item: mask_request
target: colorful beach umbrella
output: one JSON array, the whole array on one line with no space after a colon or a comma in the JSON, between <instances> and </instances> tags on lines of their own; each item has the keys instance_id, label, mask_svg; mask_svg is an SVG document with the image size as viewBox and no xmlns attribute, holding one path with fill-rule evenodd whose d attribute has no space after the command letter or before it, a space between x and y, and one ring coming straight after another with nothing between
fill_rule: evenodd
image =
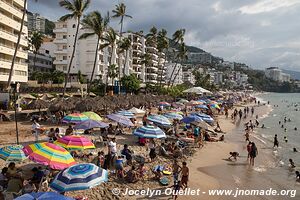
<instances>
[{"instance_id":1,"label":"colorful beach umbrella","mask_svg":"<svg viewBox=\"0 0 300 200\"><path fill-rule=\"evenodd\" d=\"M165 117L161 115L151 115L147 117L148 120L154 123L159 126L171 126L171 123L168 118Z\"/></svg>"},{"instance_id":2,"label":"colorful beach umbrella","mask_svg":"<svg viewBox=\"0 0 300 200\"><path fill-rule=\"evenodd\" d=\"M197 105L196 108L207 109L209 108L205 105Z\"/></svg>"},{"instance_id":3,"label":"colorful beach umbrella","mask_svg":"<svg viewBox=\"0 0 300 200\"><path fill-rule=\"evenodd\" d=\"M95 146L90 139L87 138L83 136L75 135L68 135L70 136L65 136L61 138L58 138L54 143L60 146L70 150L78 150L91 149L95 148Z\"/></svg>"},{"instance_id":4,"label":"colorful beach umbrella","mask_svg":"<svg viewBox=\"0 0 300 200\"><path fill-rule=\"evenodd\" d=\"M31 193L25 194L15 199L16 200L55 200L74 200L73 198L62 195L55 192L36 192L38 193L33 192Z\"/></svg>"},{"instance_id":5,"label":"colorful beach umbrella","mask_svg":"<svg viewBox=\"0 0 300 200\"><path fill-rule=\"evenodd\" d=\"M181 121L187 124L189 124L193 122L196 122L203 121L201 118L195 115L190 115L188 116L183 118Z\"/></svg>"},{"instance_id":6,"label":"colorful beach umbrella","mask_svg":"<svg viewBox=\"0 0 300 200\"><path fill-rule=\"evenodd\" d=\"M126 126L134 126L134 125L130 120L129 118L122 115L114 114L109 114L111 115L107 115L107 119L108 118L116 122Z\"/></svg>"},{"instance_id":7,"label":"colorful beach umbrella","mask_svg":"<svg viewBox=\"0 0 300 200\"><path fill-rule=\"evenodd\" d=\"M214 123L214 119L210 116L203 113L191 113L191 115L195 115L199 117L204 121L210 124L213 124Z\"/></svg>"},{"instance_id":8,"label":"colorful beach umbrella","mask_svg":"<svg viewBox=\"0 0 300 200\"><path fill-rule=\"evenodd\" d=\"M197 101L191 100L193 101L191 101L187 104L194 106L203 104L203 102Z\"/></svg>"},{"instance_id":9,"label":"colorful beach umbrella","mask_svg":"<svg viewBox=\"0 0 300 200\"><path fill-rule=\"evenodd\" d=\"M75 161L69 152L65 149L52 143L44 142L42 143L37 143L28 145L23 148L24 153L29 157L29 159L35 162L48 166L53 169L60 170L64 169L71 166L75 164Z\"/></svg>"},{"instance_id":10,"label":"colorful beach umbrella","mask_svg":"<svg viewBox=\"0 0 300 200\"><path fill-rule=\"evenodd\" d=\"M170 107L172 105L167 102L159 102L159 104L157 105L165 107Z\"/></svg>"},{"instance_id":11,"label":"colorful beach umbrella","mask_svg":"<svg viewBox=\"0 0 300 200\"><path fill-rule=\"evenodd\" d=\"M84 112L81 114L83 114L89 118L90 119L95 121L99 121L103 120L102 117L100 117L97 113L93 112Z\"/></svg>"},{"instance_id":12,"label":"colorful beach umbrella","mask_svg":"<svg viewBox=\"0 0 300 200\"><path fill-rule=\"evenodd\" d=\"M63 118L63 122L68 123L79 123L85 121L89 119L86 115L78 113L72 113L74 114L70 114L66 116Z\"/></svg>"},{"instance_id":13,"label":"colorful beach umbrella","mask_svg":"<svg viewBox=\"0 0 300 200\"><path fill-rule=\"evenodd\" d=\"M134 113L130 112L131 111L121 110L123 111L118 111L116 114L124 116L130 118L134 118Z\"/></svg>"},{"instance_id":14,"label":"colorful beach umbrella","mask_svg":"<svg viewBox=\"0 0 300 200\"><path fill-rule=\"evenodd\" d=\"M25 160L27 158L22 149L23 149L23 146L21 145L13 145L11 146L6 146L0 149L0 158L6 161L17 162L19 162Z\"/></svg>"},{"instance_id":15,"label":"colorful beach umbrella","mask_svg":"<svg viewBox=\"0 0 300 200\"><path fill-rule=\"evenodd\" d=\"M145 126L138 128L135 130L134 130L133 134L136 136L144 138L165 138L166 136L166 134L158 127L150 125L146 125L148 126Z\"/></svg>"},{"instance_id":16,"label":"colorful beach umbrella","mask_svg":"<svg viewBox=\"0 0 300 200\"><path fill-rule=\"evenodd\" d=\"M174 112L168 112L170 113L165 113L164 116L170 119L177 119L179 120L183 119L182 115L179 114Z\"/></svg>"},{"instance_id":17,"label":"colorful beach umbrella","mask_svg":"<svg viewBox=\"0 0 300 200\"><path fill-rule=\"evenodd\" d=\"M217 104L210 104L210 107L213 108L220 109L219 105Z\"/></svg>"},{"instance_id":18,"label":"colorful beach umbrella","mask_svg":"<svg viewBox=\"0 0 300 200\"><path fill-rule=\"evenodd\" d=\"M90 164L78 164L68 168L60 172L59 172L50 185L50 187L54 190L58 192L66 192L71 191L84 190L89 189L98 185L104 182L108 182L108 173L106 170L102 169L97 166L93 164L89 163Z\"/></svg>"},{"instance_id":19,"label":"colorful beach umbrella","mask_svg":"<svg viewBox=\"0 0 300 200\"><path fill-rule=\"evenodd\" d=\"M181 99L177 102L184 103L188 103L189 101L185 99Z\"/></svg>"},{"instance_id":20,"label":"colorful beach umbrella","mask_svg":"<svg viewBox=\"0 0 300 200\"><path fill-rule=\"evenodd\" d=\"M108 127L108 124L105 123L100 121L97 121L89 119L89 120L84 121L75 125L74 128L74 129L79 130L79 129L86 130L94 128L104 128Z\"/></svg>"}]
</instances>

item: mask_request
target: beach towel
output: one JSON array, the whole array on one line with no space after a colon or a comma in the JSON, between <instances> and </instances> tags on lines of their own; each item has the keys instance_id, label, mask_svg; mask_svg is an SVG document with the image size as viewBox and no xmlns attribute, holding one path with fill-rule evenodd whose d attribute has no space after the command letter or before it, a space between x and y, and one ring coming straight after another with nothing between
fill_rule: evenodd
<instances>
[{"instance_id":1,"label":"beach towel","mask_svg":"<svg viewBox=\"0 0 300 200\"><path fill-rule=\"evenodd\" d=\"M161 185L165 186L169 185L169 179L166 177L162 177L159 182L160 182Z\"/></svg>"}]
</instances>

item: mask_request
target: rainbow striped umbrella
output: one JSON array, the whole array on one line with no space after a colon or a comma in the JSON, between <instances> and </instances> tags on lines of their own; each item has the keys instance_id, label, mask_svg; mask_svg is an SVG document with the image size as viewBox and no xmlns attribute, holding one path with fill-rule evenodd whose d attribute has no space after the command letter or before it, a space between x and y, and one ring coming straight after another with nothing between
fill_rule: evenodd
<instances>
[{"instance_id":1,"label":"rainbow striped umbrella","mask_svg":"<svg viewBox=\"0 0 300 200\"><path fill-rule=\"evenodd\" d=\"M149 125L145 126L144 126L136 129L136 130L132 133L136 136L144 138L165 138L166 136L164 132L158 127L153 126Z\"/></svg>"},{"instance_id":2,"label":"rainbow striped umbrella","mask_svg":"<svg viewBox=\"0 0 300 200\"><path fill-rule=\"evenodd\" d=\"M61 138L60 138L54 142L54 143L67 149L74 150L79 150L90 149L95 148L94 143L93 145L92 141L87 138L83 136L73 135L68 135L70 136L65 136Z\"/></svg>"},{"instance_id":3,"label":"rainbow striped umbrella","mask_svg":"<svg viewBox=\"0 0 300 200\"><path fill-rule=\"evenodd\" d=\"M70 114L66 116L63 118L63 122L68 123L79 123L85 121L89 119L88 116L87 116L83 114L77 113L72 113L74 114Z\"/></svg>"},{"instance_id":4,"label":"rainbow striped umbrella","mask_svg":"<svg viewBox=\"0 0 300 200\"><path fill-rule=\"evenodd\" d=\"M23 146L21 145L15 145L11 146L6 146L0 149L0 158L6 161L19 162L25 160L27 158L22 149L23 149Z\"/></svg>"},{"instance_id":5,"label":"rainbow striped umbrella","mask_svg":"<svg viewBox=\"0 0 300 200\"><path fill-rule=\"evenodd\" d=\"M75 160L73 158L67 150L61 147L51 143L45 142L41 143L37 143L25 146L23 149L24 153L29 157L29 159L35 162L48 166L53 169L60 170L64 169L71 166L75 164Z\"/></svg>"},{"instance_id":6,"label":"rainbow striped umbrella","mask_svg":"<svg viewBox=\"0 0 300 200\"><path fill-rule=\"evenodd\" d=\"M108 173L106 170L102 169L97 166L93 164L89 163L90 164L78 164L68 168L60 172L59 172L50 185L50 187L54 190L58 192L66 192L71 191L84 190L89 189L98 185L102 183L103 182L107 182L108 180Z\"/></svg>"},{"instance_id":7,"label":"rainbow striped umbrella","mask_svg":"<svg viewBox=\"0 0 300 200\"><path fill-rule=\"evenodd\" d=\"M210 104L210 107L213 108L220 109L220 106L217 104Z\"/></svg>"},{"instance_id":8,"label":"rainbow striped umbrella","mask_svg":"<svg viewBox=\"0 0 300 200\"><path fill-rule=\"evenodd\" d=\"M103 118L99 116L99 115L94 112L84 112L81 114L83 114L89 118L90 119L95 121L99 121L103 120Z\"/></svg>"}]
</instances>

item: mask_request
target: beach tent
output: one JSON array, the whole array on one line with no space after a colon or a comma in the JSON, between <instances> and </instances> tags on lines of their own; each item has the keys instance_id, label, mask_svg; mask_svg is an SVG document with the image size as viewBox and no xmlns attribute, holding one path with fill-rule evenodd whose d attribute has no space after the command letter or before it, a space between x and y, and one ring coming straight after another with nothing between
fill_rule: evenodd
<instances>
[{"instance_id":1,"label":"beach tent","mask_svg":"<svg viewBox=\"0 0 300 200\"><path fill-rule=\"evenodd\" d=\"M212 92L201 87L195 87L182 91L185 93L189 93L202 94L206 93L207 94L212 94Z\"/></svg>"},{"instance_id":2,"label":"beach tent","mask_svg":"<svg viewBox=\"0 0 300 200\"><path fill-rule=\"evenodd\" d=\"M80 163L82 164L77 164L62 171L58 173L50 185L51 188L56 191L61 193L62 192L74 191L83 190L89 189L108 181L108 174L107 170L102 169L95 165L96 164L86 163Z\"/></svg>"}]
</instances>

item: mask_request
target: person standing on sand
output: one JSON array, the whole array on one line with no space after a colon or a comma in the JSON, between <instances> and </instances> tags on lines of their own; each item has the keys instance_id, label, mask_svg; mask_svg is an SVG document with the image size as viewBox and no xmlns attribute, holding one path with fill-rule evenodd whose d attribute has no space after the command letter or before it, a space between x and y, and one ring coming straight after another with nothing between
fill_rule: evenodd
<instances>
[{"instance_id":1,"label":"person standing on sand","mask_svg":"<svg viewBox=\"0 0 300 200\"><path fill-rule=\"evenodd\" d=\"M279 145L278 138L277 139L277 134L275 134L274 141L273 149L274 147L275 149L275 145L278 149Z\"/></svg>"},{"instance_id":2,"label":"person standing on sand","mask_svg":"<svg viewBox=\"0 0 300 200\"><path fill-rule=\"evenodd\" d=\"M35 142L38 142L38 140L40 129L41 128L40 124L37 123L36 120L34 120L32 126L32 130L35 138Z\"/></svg>"},{"instance_id":3,"label":"person standing on sand","mask_svg":"<svg viewBox=\"0 0 300 200\"><path fill-rule=\"evenodd\" d=\"M173 167L172 165L173 173L174 183L178 181L178 178L180 173L182 169L178 164L177 160L175 159L174 158Z\"/></svg>"},{"instance_id":4,"label":"person standing on sand","mask_svg":"<svg viewBox=\"0 0 300 200\"><path fill-rule=\"evenodd\" d=\"M184 162L182 164L182 172L181 183L183 187L187 188L188 187L189 171L189 167L188 169L187 164L188 163Z\"/></svg>"},{"instance_id":5,"label":"person standing on sand","mask_svg":"<svg viewBox=\"0 0 300 200\"><path fill-rule=\"evenodd\" d=\"M251 149L252 145L252 141L251 143L250 140L247 146L247 150L248 154L247 160L249 160L250 156Z\"/></svg>"},{"instance_id":6,"label":"person standing on sand","mask_svg":"<svg viewBox=\"0 0 300 200\"><path fill-rule=\"evenodd\" d=\"M257 147L256 146L254 142L253 141L251 145L250 158L250 165L253 166L254 166L254 160L258 153Z\"/></svg>"},{"instance_id":7,"label":"person standing on sand","mask_svg":"<svg viewBox=\"0 0 300 200\"><path fill-rule=\"evenodd\" d=\"M156 153L155 148L156 150L156 145L154 139L150 139L148 147L149 147L150 151L149 155L151 160L151 163L156 157Z\"/></svg>"}]
</instances>

